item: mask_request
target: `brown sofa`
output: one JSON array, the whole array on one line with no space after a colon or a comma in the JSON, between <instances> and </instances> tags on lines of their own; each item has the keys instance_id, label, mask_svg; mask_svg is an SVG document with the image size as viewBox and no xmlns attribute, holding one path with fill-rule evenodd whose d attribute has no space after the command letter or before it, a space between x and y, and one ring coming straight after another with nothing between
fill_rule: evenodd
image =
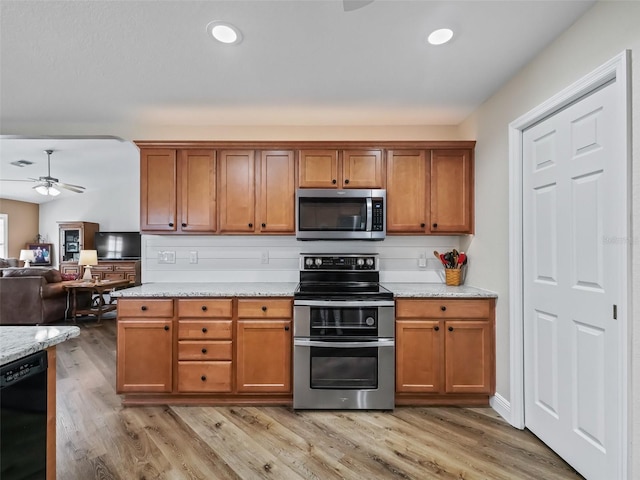
<instances>
[{"instance_id":1,"label":"brown sofa","mask_svg":"<svg viewBox=\"0 0 640 480\"><path fill-rule=\"evenodd\" d=\"M0 325L41 325L64 320L69 313L67 292L64 287L66 282L62 281L61 273L56 269L45 267L32 267L28 268L3 268L0 280ZM89 293L85 297L79 298L79 302L88 303L90 298Z\"/></svg>"}]
</instances>

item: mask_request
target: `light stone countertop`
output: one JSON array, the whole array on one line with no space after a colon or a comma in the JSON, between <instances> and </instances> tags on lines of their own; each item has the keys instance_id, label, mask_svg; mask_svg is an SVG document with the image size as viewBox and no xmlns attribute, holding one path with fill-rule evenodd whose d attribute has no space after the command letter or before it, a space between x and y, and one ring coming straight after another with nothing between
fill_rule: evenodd
<instances>
[{"instance_id":1,"label":"light stone countertop","mask_svg":"<svg viewBox=\"0 0 640 480\"><path fill-rule=\"evenodd\" d=\"M154 297L292 297L298 283L239 282L231 283L182 283L164 282L162 283L150 283L113 292L111 296L119 298ZM382 282L382 285L392 291L397 298L410 297L439 297L462 298L496 298L497 293L467 285L455 286L449 286L439 283L398 283Z\"/></svg>"},{"instance_id":2,"label":"light stone countertop","mask_svg":"<svg viewBox=\"0 0 640 480\"><path fill-rule=\"evenodd\" d=\"M268 282L245 282L223 283L162 283L150 283L135 287L114 291L110 296L118 298L153 297L281 297L292 297L298 283Z\"/></svg>"},{"instance_id":3,"label":"light stone countertop","mask_svg":"<svg viewBox=\"0 0 640 480\"><path fill-rule=\"evenodd\" d=\"M440 298L444 297L451 298L497 298L497 293L487 290L465 285L455 286L450 286L440 283L398 283L382 282L383 286L393 292L395 298L426 297L435 297Z\"/></svg>"},{"instance_id":4,"label":"light stone countertop","mask_svg":"<svg viewBox=\"0 0 640 480\"><path fill-rule=\"evenodd\" d=\"M75 326L2 326L0 329L0 365L4 365L13 361L38 352L63 342L71 338L78 337L80 333L79 327Z\"/></svg>"}]
</instances>

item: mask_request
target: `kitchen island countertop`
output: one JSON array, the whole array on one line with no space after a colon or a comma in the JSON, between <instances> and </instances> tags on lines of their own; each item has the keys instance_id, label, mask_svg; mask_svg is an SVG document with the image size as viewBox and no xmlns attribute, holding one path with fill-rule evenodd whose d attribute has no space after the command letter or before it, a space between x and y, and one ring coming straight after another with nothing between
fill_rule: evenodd
<instances>
[{"instance_id":1,"label":"kitchen island countertop","mask_svg":"<svg viewBox=\"0 0 640 480\"><path fill-rule=\"evenodd\" d=\"M288 282L276 282L270 283L262 282L206 283L185 283L163 282L145 284L135 287L114 291L111 295L118 298L157 297L292 297L298 283ZM381 282L383 286L392 291L397 298L416 297L483 298L496 298L497 293L467 285L455 286L449 286L439 283L401 283Z\"/></svg>"},{"instance_id":2,"label":"kitchen island countertop","mask_svg":"<svg viewBox=\"0 0 640 480\"><path fill-rule=\"evenodd\" d=\"M71 338L78 337L80 333L79 327L75 326L2 326L0 329L0 365L4 365L13 361L56 345L65 341Z\"/></svg>"}]
</instances>

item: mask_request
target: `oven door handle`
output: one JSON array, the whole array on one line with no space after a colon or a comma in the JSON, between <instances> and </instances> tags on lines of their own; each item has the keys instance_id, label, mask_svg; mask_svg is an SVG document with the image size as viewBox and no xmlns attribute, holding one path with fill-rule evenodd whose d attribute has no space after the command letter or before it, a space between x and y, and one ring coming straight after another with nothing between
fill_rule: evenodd
<instances>
[{"instance_id":1,"label":"oven door handle","mask_svg":"<svg viewBox=\"0 0 640 480\"><path fill-rule=\"evenodd\" d=\"M366 308L369 307L392 307L396 305L393 300L381 300L371 301L372 300L359 301L326 300L294 300L294 306L302 306L325 307L335 308L350 307L362 307Z\"/></svg>"},{"instance_id":2,"label":"oven door handle","mask_svg":"<svg viewBox=\"0 0 640 480\"><path fill-rule=\"evenodd\" d=\"M384 338L373 341L340 342L322 341L298 338L294 338L294 346L307 347L316 347L339 348L352 348L375 347L395 347L395 340L392 338Z\"/></svg>"}]
</instances>

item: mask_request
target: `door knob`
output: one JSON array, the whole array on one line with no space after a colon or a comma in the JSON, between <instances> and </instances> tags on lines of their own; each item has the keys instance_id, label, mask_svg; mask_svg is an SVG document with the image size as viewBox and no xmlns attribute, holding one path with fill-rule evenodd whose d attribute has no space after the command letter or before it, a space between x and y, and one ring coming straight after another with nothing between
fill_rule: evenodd
<instances>
[{"instance_id":1,"label":"door knob","mask_svg":"<svg viewBox=\"0 0 640 480\"><path fill-rule=\"evenodd\" d=\"M439 326L434 326L434 330L437 331L439 331Z\"/></svg>"},{"instance_id":2,"label":"door knob","mask_svg":"<svg viewBox=\"0 0 640 480\"><path fill-rule=\"evenodd\" d=\"M169 330L169 326L167 325L165 325L164 328L165 331L168 331Z\"/></svg>"},{"instance_id":3,"label":"door knob","mask_svg":"<svg viewBox=\"0 0 640 480\"><path fill-rule=\"evenodd\" d=\"M266 312L267 310L267 306L262 306L261 308L263 312Z\"/></svg>"},{"instance_id":4,"label":"door knob","mask_svg":"<svg viewBox=\"0 0 640 480\"><path fill-rule=\"evenodd\" d=\"M207 311L207 307L208 306L204 305L201 307L202 311Z\"/></svg>"},{"instance_id":5,"label":"door knob","mask_svg":"<svg viewBox=\"0 0 640 480\"><path fill-rule=\"evenodd\" d=\"M206 327L203 327L202 330L203 333L207 333L207 331L208 331Z\"/></svg>"},{"instance_id":6,"label":"door knob","mask_svg":"<svg viewBox=\"0 0 640 480\"><path fill-rule=\"evenodd\" d=\"M454 328L450 326L449 328L448 326L448 329L450 332L454 330Z\"/></svg>"}]
</instances>

